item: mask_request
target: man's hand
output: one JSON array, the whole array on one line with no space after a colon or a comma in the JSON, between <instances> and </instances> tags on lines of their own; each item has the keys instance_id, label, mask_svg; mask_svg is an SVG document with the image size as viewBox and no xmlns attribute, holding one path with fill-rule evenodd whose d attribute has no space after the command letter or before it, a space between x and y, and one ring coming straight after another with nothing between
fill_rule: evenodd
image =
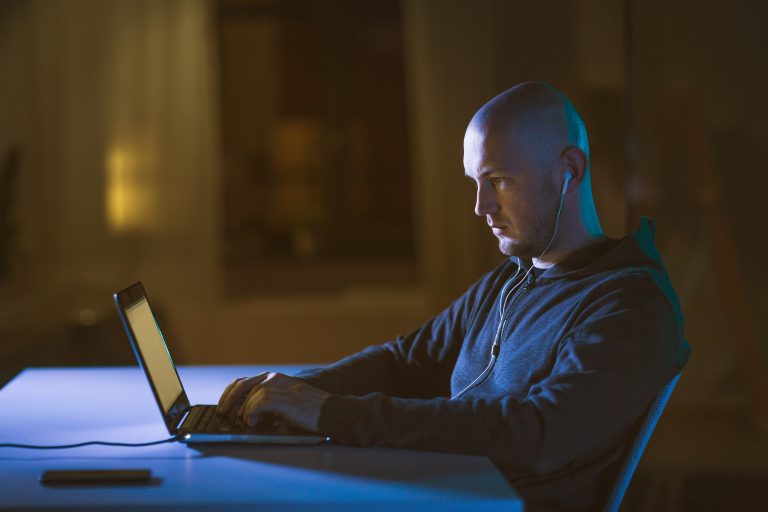
<instances>
[{"instance_id":1,"label":"man's hand","mask_svg":"<svg viewBox=\"0 0 768 512\"><path fill-rule=\"evenodd\" d=\"M316 432L323 403L328 398L329 393L314 387L299 379L279 373L264 373L253 377L237 379L228 385L220 398L217 411L222 414L239 417L250 426L254 426L263 413L275 413L301 428Z\"/></svg>"}]
</instances>

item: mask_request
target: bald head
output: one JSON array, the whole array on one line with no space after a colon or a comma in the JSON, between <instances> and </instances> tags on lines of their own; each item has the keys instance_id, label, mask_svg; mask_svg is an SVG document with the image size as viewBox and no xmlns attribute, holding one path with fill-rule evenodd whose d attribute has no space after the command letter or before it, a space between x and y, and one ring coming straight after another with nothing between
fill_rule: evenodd
<instances>
[{"instance_id":1,"label":"bald head","mask_svg":"<svg viewBox=\"0 0 768 512\"><path fill-rule=\"evenodd\" d=\"M468 135L472 132L483 137L491 135L504 137L504 144L514 146L521 154L525 154L541 164L558 155L566 146L576 146L589 158L589 146L586 128L580 116L566 96L552 86L543 82L525 82L508 89L485 104L474 116L469 124Z\"/></svg>"},{"instance_id":2,"label":"bald head","mask_svg":"<svg viewBox=\"0 0 768 512\"><path fill-rule=\"evenodd\" d=\"M481 108L471 120L464 138L464 173L476 184L475 214L484 217L498 239L500 250L505 254L531 258L540 265L556 261L564 255L602 236L591 190L589 171L589 149L586 129L582 120L571 103L561 92L542 82L528 82L517 85L494 98Z\"/></svg>"}]
</instances>

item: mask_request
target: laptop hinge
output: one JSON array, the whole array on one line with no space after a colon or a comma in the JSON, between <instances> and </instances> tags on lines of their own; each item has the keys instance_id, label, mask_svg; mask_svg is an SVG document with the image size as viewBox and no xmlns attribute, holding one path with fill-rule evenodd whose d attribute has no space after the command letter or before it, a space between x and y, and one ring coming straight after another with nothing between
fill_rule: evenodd
<instances>
[{"instance_id":1,"label":"laptop hinge","mask_svg":"<svg viewBox=\"0 0 768 512\"><path fill-rule=\"evenodd\" d=\"M184 423L184 422L189 415L191 410L192 410L192 407L188 407L188 408L184 410L182 414L180 415L176 425L175 424L175 428L177 431L181 429L181 427Z\"/></svg>"}]
</instances>

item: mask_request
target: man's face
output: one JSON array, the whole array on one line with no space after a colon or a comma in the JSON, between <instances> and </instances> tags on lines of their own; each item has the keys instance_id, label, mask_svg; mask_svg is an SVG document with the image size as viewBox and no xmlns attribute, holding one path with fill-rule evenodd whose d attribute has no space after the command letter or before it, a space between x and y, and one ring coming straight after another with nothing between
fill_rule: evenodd
<instances>
[{"instance_id":1,"label":"man's face","mask_svg":"<svg viewBox=\"0 0 768 512\"><path fill-rule=\"evenodd\" d=\"M502 253L525 258L536 258L545 250L554 232L560 192L548 169L555 163L532 154L535 150L526 150L516 146L509 133L476 128L469 126L464 141L464 161L465 173L476 186L475 214L484 217L499 241L499 248Z\"/></svg>"}]
</instances>

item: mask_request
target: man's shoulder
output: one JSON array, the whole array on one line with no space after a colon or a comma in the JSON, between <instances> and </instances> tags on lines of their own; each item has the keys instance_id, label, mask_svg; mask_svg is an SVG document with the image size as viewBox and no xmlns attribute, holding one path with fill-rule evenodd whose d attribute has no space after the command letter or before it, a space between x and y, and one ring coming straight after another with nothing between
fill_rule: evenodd
<instances>
[{"instance_id":1,"label":"man's shoulder","mask_svg":"<svg viewBox=\"0 0 768 512\"><path fill-rule=\"evenodd\" d=\"M645 267L629 267L611 272L607 272L600 277L600 286L596 289L597 295L608 293L614 293L621 297L628 303L649 308L654 305L661 309L669 308L670 312L675 316L676 321L682 328L683 318L682 309L677 295L669 277L663 268Z\"/></svg>"},{"instance_id":2,"label":"man's shoulder","mask_svg":"<svg viewBox=\"0 0 768 512\"><path fill-rule=\"evenodd\" d=\"M627 268L604 270L572 281L568 284L563 283L563 286L577 289L583 304L608 301L619 307L634 307L655 305L659 308L667 308L676 313L680 311L679 301L667 274L651 267L625 267Z\"/></svg>"}]
</instances>

